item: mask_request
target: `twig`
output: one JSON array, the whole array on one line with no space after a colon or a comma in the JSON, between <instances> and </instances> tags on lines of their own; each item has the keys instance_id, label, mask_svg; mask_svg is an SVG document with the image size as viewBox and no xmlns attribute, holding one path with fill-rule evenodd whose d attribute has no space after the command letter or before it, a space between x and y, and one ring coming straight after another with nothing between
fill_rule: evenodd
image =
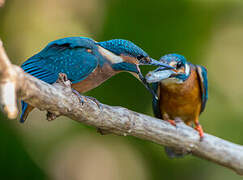
<instances>
[{"instance_id":1,"label":"twig","mask_svg":"<svg viewBox=\"0 0 243 180\"><path fill-rule=\"evenodd\" d=\"M11 88L17 88L13 91L6 97L5 98L6 92L2 90L1 95L2 98L1 103L5 108L4 109L5 113L7 113L9 118L13 118L17 116L13 112L12 107L16 107L16 100L14 106L12 102L15 96L13 92L18 92L18 97L35 107L39 108L41 110L46 110L57 115L63 115L79 122L97 127L118 135L129 135L148 140L164 146L168 146L190 152L194 155L213 162L231 169L243 176L243 146L237 145L211 135L205 134L205 138L200 143L198 134L195 130L181 123L178 124L177 128L164 121L145 115L137 113L121 107L115 107L104 105L103 106L102 110L98 108L96 103L88 99L87 102L82 105L76 95L72 93L71 89L59 84L51 85L37 79L23 72L19 67L11 65L1 46L0 49L0 67L6 66L4 68L0 68L0 83L1 89L7 89L5 81L7 78L11 84Z\"/></svg>"}]
</instances>

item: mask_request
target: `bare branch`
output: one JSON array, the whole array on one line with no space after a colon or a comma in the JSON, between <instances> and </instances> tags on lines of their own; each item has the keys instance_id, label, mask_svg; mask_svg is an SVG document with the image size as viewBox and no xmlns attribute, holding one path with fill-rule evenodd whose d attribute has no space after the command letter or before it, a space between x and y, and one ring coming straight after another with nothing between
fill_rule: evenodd
<instances>
[{"instance_id":1,"label":"bare branch","mask_svg":"<svg viewBox=\"0 0 243 180\"><path fill-rule=\"evenodd\" d=\"M198 133L193 129L181 123L178 124L177 128L164 121L145 115L137 113L121 107L115 107L104 105L102 109L98 108L96 103L88 99L87 102L82 105L76 95L72 93L71 89L59 84L51 85L37 79L23 72L19 67L7 64L6 69L0 68L0 72L2 75L0 77L0 87L4 86L4 81L1 79L6 79L6 75L11 77L7 79L14 79L10 82L14 83L13 87L18 88L14 91L18 92L18 97L23 99L28 103L42 110L46 110L57 115L63 115L79 122L97 127L118 135L129 135L148 140L161 145L177 148L187 152L191 152L194 155L213 162L231 169L243 176L243 146L237 145L211 135L205 134L203 141L199 141ZM11 104L11 97L8 96L5 100L0 102L5 106ZM0 51L0 67L6 59L2 54L5 51ZM1 96L3 97L5 91L1 91ZM16 73L7 73L12 71ZM8 110L4 111L8 114ZM17 76L13 74L19 74ZM14 96L13 92L11 95Z\"/></svg>"}]
</instances>

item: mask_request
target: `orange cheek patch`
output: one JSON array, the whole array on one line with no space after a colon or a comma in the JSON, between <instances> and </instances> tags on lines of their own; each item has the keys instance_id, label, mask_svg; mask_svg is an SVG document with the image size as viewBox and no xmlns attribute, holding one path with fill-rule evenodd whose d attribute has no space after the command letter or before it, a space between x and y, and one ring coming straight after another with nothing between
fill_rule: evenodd
<instances>
[{"instance_id":1,"label":"orange cheek patch","mask_svg":"<svg viewBox=\"0 0 243 180\"><path fill-rule=\"evenodd\" d=\"M92 50L90 49L85 50L89 53L92 53Z\"/></svg>"},{"instance_id":2,"label":"orange cheek patch","mask_svg":"<svg viewBox=\"0 0 243 180\"><path fill-rule=\"evenodd\" d=\"M138 60L136 58L128 56L121 55L122 58L124 62L126 62L134 64L139 64Z\"/></svg>"}]
</instances>

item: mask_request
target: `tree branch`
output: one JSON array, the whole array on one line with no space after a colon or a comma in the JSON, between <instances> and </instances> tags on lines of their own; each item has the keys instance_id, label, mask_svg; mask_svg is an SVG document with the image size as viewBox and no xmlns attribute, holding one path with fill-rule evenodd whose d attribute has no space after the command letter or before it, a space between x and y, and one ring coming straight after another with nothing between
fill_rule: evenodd
<instances>
[{"instance_id":1,"label":"tree branch","mask_svg":"<svg viewBox=\"0 0 243 180\"><path fill-rule=\"evenodd\" d=\"M196 156L216 163L231 169L243 176L243 146L237 145L206 133L203 141L199 141L198 133L193 129L181 123L178 124L177 128L164 121L145 115L137 113L121 107L114 107L103 104L101 109L92 101L88 99L83 105L80 102L78 97L72 93L71 89L59 84L50 85L31 76L23 72L21 68L17 66L11 65L1 43L0 50L0 71L1 103L3 110L8 116L10 118L16 118L17 114L16 93L17 92L18 97L35 107L39 108L41 110L46 110L57 115L63 115L79 122L97 127L118 135L129 135L148 140L161 145L181 149L186 152L189 152Z\"/></svg>"}]
</instances>

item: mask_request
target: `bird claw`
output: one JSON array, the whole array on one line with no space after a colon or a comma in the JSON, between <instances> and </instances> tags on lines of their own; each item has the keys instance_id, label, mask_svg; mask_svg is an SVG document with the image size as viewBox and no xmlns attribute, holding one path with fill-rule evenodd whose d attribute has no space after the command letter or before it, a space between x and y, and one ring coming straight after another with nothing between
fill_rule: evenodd
<instances>
[{"instance_id":1,"label":"bird claw","mask_svg":"<svg viewBox=\"0 0 243 180\"><path fill-rule=\"evenodd\" d=\"M171 119L165 121L169 122L171 125L172 125L176 127L177 126L175 120L169 120Z\"/></svg>"},{"instance_id":2,"label":"bird claw","mask_svg":"<svg viewBox=\"0 0 243 180\"><path fill-rule=\"evenodd\" d=\"M94 97L84 96L80 95L80 93L74 89L72 87L72 91L79 99L81 104L83 105L85 101L86 103L87 99L87 98L91 100L96 103L99 108L100 109L102 110L103 109L103 105L95 98ZM56 82L57 83L62 84L62 85L70 87L71 83L71 81L70 81L65 73L59 73L59 76ZM69 85L68 83L69 81Z\"/></svg>"},{"instance_id":3,"label":"bird claw","mask_svg":"<svg viewBox=\"0 0 243 180\"><path fill-rule=\"evenodd\" d=\"M204 138L204 133L202 128L200 124L198 123L196 123L196 125L195 130L198 131L200 138L200 140L201 142Z\"/></svg>"},{"instance_id":4,"label":"bird claw","mask_svg":"<svg viewBox=\"0 0 243 180\"><path fill-rule=\"evenodd\" d=\"M81 104L83 105L85 101L86 103L88 98L89 99L93 101L95 103L96 103L100 110L101 109L102 111L103 107L103 106L96 98L88 96L81 96L79 92L74 89L72 89L72 92L77 95L79 99Z\"/></svg>"},{"instance_id":5,"label":"bird claw","mask_svg":"<svg viewBox=\"0 0 243 180\"><path fill-rule=\"evenodd\" d=\"M99 107L98 108L102 110L103 108L103 106L96 98L88 96L84 96L87 98L91 100L95 103L97 103L95 104Z\"/></svg>"},{"instance_id":6,"label":"bird claw","mask_svg":"<svg viewBox=\"0 0 243 180\"><path fill-rule=\"evenodd\" d=\"M56 83L58 83L64 86L70 87L72 83L71 82L68 78L66 74L64 73L59 73L58 79L57 79Z\"/></svg>"},{"instance_id":7,"label":"bird claw","mask_svg":"<svg viewBox=\"0 0 243 180\"><path fill-rule=\"evenodd\" d=\"M86 100L85 100L83 96L81 96L79 92L74 89L72 89L72 92L76 95L77 95L78 98L81 104L83 105Z\"/></svg>"}]
</instances>

